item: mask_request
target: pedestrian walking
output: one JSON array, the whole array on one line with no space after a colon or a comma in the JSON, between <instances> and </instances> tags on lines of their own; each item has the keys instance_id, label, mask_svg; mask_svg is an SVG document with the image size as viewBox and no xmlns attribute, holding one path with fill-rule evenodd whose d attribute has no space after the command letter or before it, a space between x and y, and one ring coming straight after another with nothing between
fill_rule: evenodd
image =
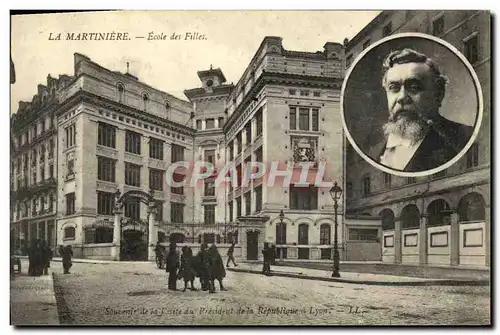
<instances>
[{"instance_id":1,"label":"pedestrian walking","mask_svg":"<svg viewBox=\"0 0 500 335\"><path fill-rule=\"evenodd\" d=\"M31 276L35 276L35 268L36 268L35 264L36 244L36 240L31 240L31 241L27 250L29 263L28 271L28 275Z\"/></svg>"},{"instance_id":2,"label":"pedestrian walking","mask_svg":"<svg viewBox=\"0 0 500 335\"><path fill-rule=\"evenodd\" d=\"M193 266L192 251L189 247L185 246L182 248L181 263L178 278L184 280L184 287L183 292L187 290L188 282L190 282L191 286L190 290L195 291L197 290L194 287L195 272Z\"/></svg>"},{"instance_id":3,"label":"pedestrian walking","mask_svg":"<svg viewBox=\"0 0 500 335\"><path fill-rule=\"evenodd\" d=\"M166 258L166 270L169 274L168 281L168 289L171 290L175 291L177 290L176 286L177 280L177 269L178 271L180 265L179 262L179 257L176 250L176 244L172 242L171 241L169 252Z\"/></svg>"},{"instance_id":4,"label":"pedestrian walking","mask_svg":"<svg viewBox=\"0 0 500 335\"><path fill-rule=\"evenodd\" d=\"M234 254L234 250L235 244L233 241L229 249L228 250L227 254L228 258L226 265L226 267L229 267L230 263L231 260L236 268L236 266L239 266L235 263Z\"/></svg>"},{"instance_id":5,"label":"pedestrian walking","mask_svg":"<svg viewBox=\"0 0 500 335\"><path fill-rule=\"evenodd\" d=\"M201 243L200 250L197 256L198 267L197 265L201 285L202 291L206 291L210 289L210 267L209 256L207 248L208 247L206 243Z\"/></svg>"},{"instance_id":6,"label":"pedestrian walking","mask_svg":"<svg viewBox=\"0 0 500 335\"><path fill-rule=\"evenodd\" d=\"M226 290L223 285L222 281L226 274L223 261L221 257L215 244L214 244L209 248L210 271L210 288L209 293L215 293L215 280L219 281L220 291L225 291Z\"/></svg>"},{"instance_id":7,"label":"pedestrian walking","mask_svg":"<svg viewBox=\"0 0 500 335\"><path fill-rule=\"evenodd\" d=\"M264 242L264 247L262 251L263 257L263 273L266 275L270 275L270 269L271 257L271 253L272 251L267 242L265 244Z\"/></svg>"},{"instance_id":8,"label":"pedestrian walking","mask_svg":"<svg viewBox=\"0 0 500 335\"><path fill-rule=\"evenodd\" d=\"M69 270L72 266L72 262L71 261L73 254L72 248L70 244L64 247L60 245L60 251L62 258L63 268L64 274L70 274Z\"/></svg>"}]
</instances>

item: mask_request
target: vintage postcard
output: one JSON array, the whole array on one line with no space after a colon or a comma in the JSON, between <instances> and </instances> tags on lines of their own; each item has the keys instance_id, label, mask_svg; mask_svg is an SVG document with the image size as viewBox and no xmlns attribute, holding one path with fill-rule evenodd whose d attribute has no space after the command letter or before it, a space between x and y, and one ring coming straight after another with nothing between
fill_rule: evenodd
<instances>
[{"instance_id":1,"label":"vintage postcard","mask_svg":"<svg viewBox=\"0 0 500 335\"><path fill-rule=\"evenodd\" d=\"M385 10L381 11L113 11L34 14L11 13L10 86L10 325L330 325L334 326L491 325L491 182L491 12L483 10Z\"/></svg>"}]
</instances>

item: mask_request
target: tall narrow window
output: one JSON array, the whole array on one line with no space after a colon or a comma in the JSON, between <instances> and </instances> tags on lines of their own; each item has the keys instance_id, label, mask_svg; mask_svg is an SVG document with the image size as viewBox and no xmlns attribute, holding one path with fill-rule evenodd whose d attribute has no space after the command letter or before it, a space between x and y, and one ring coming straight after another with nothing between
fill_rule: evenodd
<instances>
[{"instance_id":1,"label":"tall narrow window","mask_svg":"<svg viewBox=\"0 0 500 335\"><path fill-rule=\"evenodd\" d=\"M71 124L73 125L69 126L65 129L65 133L66 137L65 136L66 144L66 148L70 148L74 146L76 143L76 128L75 124Z\"/></svg>"},{"instance_id":2,"label":"tall narrow window","mask_svg":"<svg viewBox=\"0 0 500 335\"><path fill-rule=\"evenodd\" d=\"M248 122L246 126L245 127L246 139L246 143L248 144L252 143L252 135L251 126L251 122Z\"/></svg>"},{"instance_id":3,"label":"tall narrow window","mask_svg":"<svg viewBox=\"0 0 500 335\"><path fill-rule=\"evenodd\" d=\"M140 174L141 166L125 162L125 184L127 185L140 187Z\"/></svg>"},{"instance_id":4,"label":"tall narrow window","mask_svg":"<svg viewBox=\"0 0 500 335\"><path fill-rule=\"evenodd\" d=\"M116 128L113 126L105 123L99 122L98 129L98 145L106 146L107 147L116 148Z\"/></svg>"},{"instance_id":5,"label":"tall narrow window","mask_svg":"<svg viewBox=\"0 0 500 335\"><path fill-rule=\"evenodd\" d=\"M309 109L307 108L300 108L299 111L299 130L309 130Z\"/></svg>"},{"instance_id":6,"label":"tall narrow window","mask_svg":"<svg viewBox=\"0 0 500 335\"><path fill-rule=\"evenodd\" d=\"M162 140L150 137L149 148L149 154L151 158L154 158L159 160L163 160L163 146L164 142Z\"/></svg>"},{"instance_id":7,"label":"tall narrow window","mask_svg":"<svg viewBox=\"0 0 500 335\"><path fill-rule=\"evenodd\" d=\"M478 39L478 35L477 34L469 38L464 42L465 46L465 55L469 62L472 64L476 63L479 59Z\"/></svg>"},{"instance_id":8,"label":"tall narrow window","mask_svg":"<svg viewBox=\"0 0 500 335\"><path fill-rule=\"evenodd\" d=\"M171 222L176 223L182 223L184 222L183 217L184 204L180 203L171 202Z\"/></svg>"},{"instance_id":9,"label":"tall narrow window","mask_svg":"<svg viewBox=\"0 0 500 335\"><path fill-rule=\"evenodd\" d=\"M260 212L262 209L262 185L258 185L254 190L256 205L256 212Z\"/></svg>"},{"instance_id":10,"label":"tall narrow window","mask_svg":"<svg viewBox=\"0 0 500 335\"><path fill-rule=\"evenodd\" d=\"M137 198L131 197L126 200L125 205L125 209L124 213L125 217L128 217L134 219L139 219L140 217L140 200Z\"/></svg>"},{"instance_id":11,"label":"tall narrow window","mask_svg":"<svg viewBox=\"0 0 500 335\"><path fill-rule=\"evenodd\" d=\"M207 162L211 163L213 166L215 163L215 150L205 150L204 155L204 161Z\"/></svg>"},{"instance_id":12,"label":"tall narrow window","mask_svg":"<svg viewBox=\"0 0 500 335\"><path fill-rule=\"evenodd\" d=\"M66 197L66 215L71 215L75 213L75 193L68 193L70 194L66 194L65 199Z\"/></svg>"},{"instance_id":13,"label":"tall narrow window","mask_svg":"<svg viewBox=\"0 0 500 335\"><path fill-rule=\"evenodd\" d=\"M215 205L204 205L204 223L207 224L215 224Z\"/></svg>"},{"instance_id":14,"label":"tall narrow window","mask_svg":"<svg viewBox=\"0 0 500 335\"><path fill-rule=\"evenodd\" d=\"M246 193L245 193L244 197L245 201L245 215L250 215L251 213L251 193L250 191Z\"/></svg>"},{"instance_id":15,"label":"tall narrow window","mask_svg":"<svg viewBox=\"0 0 500 335\"><path fill-rule=\"evenodd\" d=\"M150 168L149 171L149 186L151 190L163 191L163 177L164 171Z\"/></svg>"},{"instance_id":16,"label":"tall narrow window","mask_svg":"<svg viewBox=\"0 0 500 335\"><path fill-rule=\"evenodd\" d=\"M113 215L113 211L115 203L115 194L113 193L98 191L98 195L97 212L98 214L107 215Z\"/></svg>"},{"instance_id":17,"label":"tall narrow window","mask_svg":"<svg viewBox=\"0 0 500 335\"><path fill-rule=\"evenodd\" d=\"M98 180L113 182L115 182L115 167L116 161L112 159L104 157L98 156Z\"/></svg>"},{"instance_id":18,"label":"tall narrow window","mask_svg":"<svg viewBox=\"0 0 500 335\"><path fill-rule=\"evenodd\" d=\"M141 153L141 134L137 133L127 130L125 136L125 151L131 153L137 154L140 155Z\"/></svg>"},{"instance_id":19,"label":"tall narrow window","mask_svg":"<svg viewBox=\"0 0 500 335\"><path fill-rule=\"evenodd\" d=\"M318 131L319 129L319 110L317 109L312 109L312 131Z\"/></svg>"},{"instance_id":20,"label":"tall narrow window","mask_svg":"<svg viewBox=\"0 0 500 335\"><path fill-rule=\"evenodd\" d=\"M228 146L229 152L229 161L232 161L234 157L234 142L232 141L230 141Z\"/></svg>"},{"instance_id":21,"label":"tall narrow window","mask_svg":"<svg viewBox=\"0 0 500 335\"><path fill-rule=\"evenodd\" d=\"M224 117L219 117L218 119L219 123L218 121L219 124L219 128L223 128L224 124Z\"/></svg>"},{"instance_id":22,"label":"tall narrow window","mask_svg":"<svg viewBox=\"0 0 500 335\"><path fill-rule=\"evenodd\" d=\"M257 111L256 116L256 137L258 137L262 134L263 128L263 123L262 108L261 108Z\"/></svg>"},{"instance_id":23,"label":"tall narrow window","mask_svg":"<svg viewBox=\"0 0 500 335\"><path fill-rule=\"evenodd\" d=\"M239 154L242 150L242 132L239 132L237 135L237 154Z\"/></svg>"},{"instance_id":24,"label":"tall narrow window","mask_svg":"<svg viewBox=\"0 0 500 335\"><path fill-rule=\"evenodd\" d=\"M432 24L432 33L434 36L438 36L442 34L444 31L444 15L441 16L433 21Z\"/></svg>"},{"instance_id":25,"label":"tall narrow window","mask_svg":"<svg viewBox=\"0 0 500 335\"><path fill-rule=\"evenodd\" d=\"M206 119L206 125L205 129L211 129L215 128L215 120L212 118L208 118L210 119Z\"/></svg>"},{"instance_id":26,"label":"tall narrow window","mask_svg":"<svg viewBox=\"0 0 500 335\"><path fill-rule=\"evenodd\" d=\"M289 120L290 118L289 123L290 129L294 130L295 128L296 130L296 108L294 107L290 107Z\"/></svg>"},{"instance_id":27,"label":"tall narrow window","mask_svg":"<svg viewBox=\"0 0 500 335\"><path fill-rule=\"evenodd\" d=\"M173 163L181 161L185 160L184 159L184 147L180 146L181 145L172 144L171 147L171 162Z\"/></svg>"},{"instance_id":28,"label":"tall narrow window","mask_svg":"<svg viewBox=\"0 0 500 335\"><path fill-rule=\"evenodd\" d=\"M196 120L196 128L197 130L201 130L202 128L202 120Z\"/></svg>"},{"instance_id":29,"label":"tall narrow window","mask_svg":"<svg viewBox=\"0 0 500 335\"><path fill-rule=\"evenodd\" d=\"M233 222L234 218L233 202L231 200L228 204L229 216L229 222Z\"/></svg>"},{"instance_id":30,"label":"tall narrow window","mask_svg":"<svg viewBox=\"0 0 500 335\"><path fill-rule=\"evenodd\" d=\"M118 102L120 103L124 103L124 87L121 83L119 84L118 85Z\"/></svg>"}]
</instances>

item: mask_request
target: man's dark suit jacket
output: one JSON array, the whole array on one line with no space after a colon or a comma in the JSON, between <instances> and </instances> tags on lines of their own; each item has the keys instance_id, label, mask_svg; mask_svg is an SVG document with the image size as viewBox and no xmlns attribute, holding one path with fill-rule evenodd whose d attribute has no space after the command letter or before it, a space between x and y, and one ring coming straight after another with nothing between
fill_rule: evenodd
<instances>
[{"instance_id":1,"label":"man's dark suit jacket","mask_svg":"<svg viewBox=\"0 0 500 335\"><path fill-rule=\"evenodd\" d=\"M428 133L411 159L403 171L408 172L420 172L430 170L438 167L446 163L452 159L465 147L473 132L473 127L451 121L439 115L433 122ZM386 147L387 139L385 139L370 149L370 157L380 163L380 157L384 154Z\"/></svg>"}]
</instances>

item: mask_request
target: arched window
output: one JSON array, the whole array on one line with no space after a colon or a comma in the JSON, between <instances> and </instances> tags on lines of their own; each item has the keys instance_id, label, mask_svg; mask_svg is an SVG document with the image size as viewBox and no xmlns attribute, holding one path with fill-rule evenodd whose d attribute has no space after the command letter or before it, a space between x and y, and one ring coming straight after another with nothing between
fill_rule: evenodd
<instances>
[{"instance_id":1,"label":"arched window","mask_svg":"<svg viewBox=\"0 0 500 335\"><path fill-rule=\"evenodd\" d=\"M446 225L450 224L450 217L451 213L450 208L447 202L443 199L438 199L431 202L427 208L428 220L428 226L435 226Z\"/></svg>"},{"instance_id":2,"label":"arched window","mask_svg":"<svg viewBox=\"0 0 500 335\"><path fill-rule=\"evenodd\" d=\"M124 103L124 88L123 84L119 83L117 86L118 92L118 99L119 103Z\"/></svg>"},{"instance_id":3,"label":"arched window","mask_svg":"<svg viewBox=\"0 0 500 335\"><path fill-rule=\"evenodd\" d=\"M379 215L381 216L382 225L382 229L385 230L393 230L395 227L394 216L395 218L393 211L390 209L386 208L381 211Z\"/></svg>"},{"instance_id":4,"label":"arched window","mask_svg":"<svg viewBox=\"0 0 500 335\"><path fill-rule=\"evenodd\" d=\"M485 221L485 202L483 197L479 194L474 192L475 193L470 193L466 195L459 201L458 208L459 221Z\"/></svg>"},{"instance_id":5,"label":"arched window","mask_svg":"<svg viewBox=\"0 0 500 335\"><path fill-rule=\"evenodd\" d=\"M299 225L298 230L299 235L298 238L298 244L301 245L308 245L308 239L309 225L304 223Z\"/></svg>"},{"instance_id":6,"label":"arched window","mask_svg":"<svg viewBox=\"0 0 500 335\"><path fill-rule=\"evenodd\" d=\"M76 231L74 227L66 227L64 230L64 239L75 239L76 233Z\"/></svg>"},{"instance_id":7,"label":"arched window","mask_svg":"<svg viewBox=\"0 0 500 335\"><path fill-rule=\"evenodd\" d=\"M286 243L286 223L277 222L279 223L276 224L276 244L281 245L287 244Z\"/></svg>"},{"instance_id":8,"label":"arched window","mask_svg":"<svg viewBox=\"0 0 500 335\"><path fill-rule=\"evenodd\" d=\"M143 93L142 97L143 101L143 110L146 111L147 111L148 106L149 98L147 93Z\"/></svg>"},{"instance_id":9,"label":"arched window","mask_svg":"<svg viewBox=\"0 0 500 335\"><path fill-rule=\"evenodd\" d=\"M331 244L331 226L328 224L322 224L320 227L320 244L323 245L327 245Z\"/></svg>"},{"instance_id":10,"label":"arched window","mask_svg":"<svg viewBox=\"0 0 500 335\"><path fill-rule=\"evenodd\" d=\"M420 214L419 210L416 205L411 204L404 207L401 213L401 228L403 229L418 228L420 225Z\"/></svg>"}]
</instances>

